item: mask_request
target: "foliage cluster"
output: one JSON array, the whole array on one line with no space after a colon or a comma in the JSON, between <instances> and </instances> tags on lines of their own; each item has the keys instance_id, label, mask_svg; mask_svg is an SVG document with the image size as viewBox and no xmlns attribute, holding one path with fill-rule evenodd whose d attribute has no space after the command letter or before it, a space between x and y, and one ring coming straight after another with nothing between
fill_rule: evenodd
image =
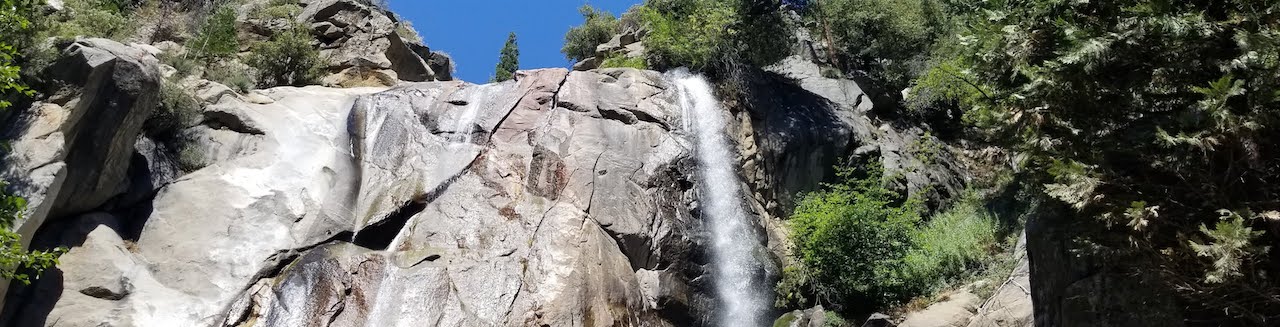
<instances>
[{"instance_id":1,"label":"foliage cluster","mask_svg":"<svg viewBox=\"0 0 1280 327\"><path fill-rule=\"evenodd\" d=\"M318 49L312 44L313 39L308 28L301 26L296 26L290 29L278 32L267 41L254 45L247 59L247 64L257 69L258 73L257 83L259 87L266 88L278 86L302 86L315 83L323 71L325 63L320 56Z\"/></svg>"},{"instance_id":2,"label":"foliage cluster","mask_svg":"<svg viewBox=\"0 0 1280 327\"><path fill-rule=\"evenodd\" d=\"M266 3L264 7L255 9L251 14L255 19L266 20L291 20L295 17L303 10L299 0L272 0Z\"/></svg>"},{"instance_id":3,"label":"foliage cluster","mask_svg":"<svg viewBox=\"0 0 1280 327\"><path fill-rule=\"evenodd\" d=\"M223 7L217 9L207 18L200 28L196 37L188 43L188 47L192 50L195 55L208 61L221 58L226 58L236 55L240 50L236 24L237 15L234 8L228 7Z\"/></svg>"},{"instance_id":4,"label":"foliage cluster","mask_svg":"<svg viewBox=\"0 0 1280 327\"><path fill-rule=\"evenodd\" d=\"M901 195L886 188L879 168L859 170L844 168L838 172L841 183L827 185L823 191L807 194L800 202L789 221L799 265L784 268L784 277L777 287L779 293L778 306L785 306L794 302L805 304L811 295L822 304L848 311L859 309L867 310L897 303L931 291L987 260L997 232L995 221L978 206L976 196L926 220L921 217L923 207L920 199Z\"/></svg>"},{"instance_id":5,"label":"foliage cluster","mask_svg":"<svg viewBox=\"0 0 1280 327\"><path fill-rule=\"evenodd\" d=\"M598 45L608 42L621 29L618 19L608 12L595 8L589 5L584 5L578 9L584 20L584 24L573 27L565 34L565 43L561 51L570 61L579 61L594 56Z\"/></svg>"},{"instance_id":6,"label":"foliage cluster","mask_svg":"<svg viewBox=\"0 0 1280 327\"><path fill-rule=\"evenodd\" d=\"M1137 273L1159 273L1169 290L1177 290L1193 314L1261 325L1280 310L1280 286L1275 281L1268 246L1278 239L1265 231L1279 219L1280 156L1276 155L1280 109L1280 2L1244 0L1192 1L1129 0L1107 1L995 0L948 4L950 33L934 45L930 66L917 78L913 98L936 107L957 106L977 135L1025 154L1029 180L1025 181L1073 208L1078 216L1092 218L1093 229L1079 237L1120 252Z\"/></svg>"},{"instance_id":7,"label":"foliage cluster","mask_svg":"<svg viewBox=\"0 0 1280 327\"><path fill-rule=\"evenodd\" d=\"M650 66L663 69L685 67L696 70L720 73L731 73L742 65L766 66L788 56L793 36L776 4L771 1L738 0L730 1L700 0L649 0L636 9L641 25L648 32L644 39Z\"/></svg>"},{"instance_id":8,"label":"foliage cluster","mask_svg":"<svg viewBox=\"0 0 1280 327\"><path fill-rule=\"evenodd\" d=\"M40 29L43 34L40 39L51 37L63 39L71 39L77 36L113 38L120 38L133 31L132 23L128 17L134 7L133 1L123 0L63 0L64 10L43 16L39 19Z\"/></svg>"},{"instance_id":9,"label":"foliage cluster","mask_svg":"<svg viewBox=\"0 0 1280 327\"><path fill-rule=\"evenodd\" d=\"M721 80L741 77L739 71L746 65L765 66L778 61L789 54L793 34L783 18L777 2L768 0L647 0L642 4L632 8L620 18L586 5L579 10L585 19L582 25L572 28L566 36L562 51L569 60L580 60L594 56L596 47L606 42L622 30L640 29L646 52L643 65L634 59L612 58L601 58L614 67L650 67L661 70L683 67L717 76Z\"/></svg>"},{"instance_id":10,"label":"foliage cluster","mask_svg":"<svg viewBox=\"0 0 1280 327\"><path fill-rule=\"evenodd\" d=\"M900 90L909 85L910 80L926 68L931 48L938 37L947 31L946 16L942 13L943 7L933 0L828 0L812 3L805 13L816 22L813 33L816 38L833 44L836 51L826 54L840 69L861 71L880 86L892 90Z\"/></svg>"}]
</instances>

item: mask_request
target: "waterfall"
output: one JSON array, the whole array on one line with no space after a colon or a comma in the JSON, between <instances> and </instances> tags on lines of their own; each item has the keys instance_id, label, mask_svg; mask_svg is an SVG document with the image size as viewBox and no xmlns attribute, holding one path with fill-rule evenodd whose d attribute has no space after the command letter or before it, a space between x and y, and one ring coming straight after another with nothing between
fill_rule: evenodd
<instances>
[{"instance_id":1,"label":"waterfall","mask_svg":"<svg viewBox=\"0 0 1280 327\"><path fill-rule=\"evenodd\" d=\"M754 254L760 246L741 197L741 183L736 171L736 152L726 135L726 115L708 82L703 77L680 71L669 74L679 89L685 130L693 135L698 166L700 209L704 222L711 231L714 287L720 305L719 326L761 326L761 318L770 308L771 301L767 292L765 282L759 273L760 265Z\"/></svg>"}]
</instances>

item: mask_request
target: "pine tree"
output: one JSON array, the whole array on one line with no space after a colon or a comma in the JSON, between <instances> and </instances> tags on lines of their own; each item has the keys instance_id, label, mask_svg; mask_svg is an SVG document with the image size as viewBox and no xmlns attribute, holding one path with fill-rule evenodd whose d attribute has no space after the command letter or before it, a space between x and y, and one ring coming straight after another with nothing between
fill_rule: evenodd
<instances>
[{"instance_id":1,"label":"pine tree","mask_svg":"<svg viewBox=\"0 0 1280 327\"><path fill-rule=\"evenodd\" d=\"M497 65L494 77L492 78L491 82L500 82L512 79L516 70L519 69L519 61L518 63L519 51L515 33L511 32L501 51L499 62Z\"/></svg>"}]
</instances>

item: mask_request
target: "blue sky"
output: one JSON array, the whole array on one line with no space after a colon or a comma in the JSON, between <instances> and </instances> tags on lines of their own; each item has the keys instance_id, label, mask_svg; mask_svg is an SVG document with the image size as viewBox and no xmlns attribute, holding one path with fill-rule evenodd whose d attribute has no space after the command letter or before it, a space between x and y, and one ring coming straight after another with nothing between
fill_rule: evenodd
<instances>
[{"instance_id":1,"label":"blue sky","mask_svg":"<svg viewBox=\"0 0 1280 327\"><path fill-rule=\"evenodd\" d=\"M456 78L475 83L486 83L494 71L500 50L509 32L516 32L520 51L520 69L553 67L567 67L571 65L559 51L563 43L563 36L570 27L581 24L582 19L576 8L587 3L618 15L643 0L394 0L390 0L391 8L402 17L411 22L432 50L441 50L451 55L457 67Z\"/></svg>"}]
</instances>

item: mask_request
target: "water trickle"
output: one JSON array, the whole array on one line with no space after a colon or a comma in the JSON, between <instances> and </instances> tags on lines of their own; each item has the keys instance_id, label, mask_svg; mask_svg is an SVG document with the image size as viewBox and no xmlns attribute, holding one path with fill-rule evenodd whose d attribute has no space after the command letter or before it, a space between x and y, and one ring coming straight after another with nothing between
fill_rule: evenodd
<instances>
[{"instance_id":1,"label":"water trickle","mask_svg":"<svg viewBox=\"0 0 1280 327\"><path fill-rule=\"evenodd\" d=\"M472 143L473 136L476 122L484 108L482 102L484 96L491 93L490 90L491 84L471 86L469 89L470 94L465 97L466 104L461 108L457 109L463 111L455 118L453 129L454 135L448 139L454 144L468 144Z\"/></svg>"},{"instance_id":2,"label":"water trickle","mask_svg":"<svg viewBox=\"0 0 1280 327\"><path fill-rule=\"evenodd\" d=\"M759 272L761 266L754 254L761 246L742 202L740 180L736 171L735 150L726 136L726 122L725 113L707 81L703 77L680 71L670 73L670 79L679 87L685 130L693 135L698 169L700 208L705 223L711 231L714 286L720 304L719 326L761 326L761 316L769 310L769 293L761 286L766 284Z\"/></svg>"}]
</instances>

